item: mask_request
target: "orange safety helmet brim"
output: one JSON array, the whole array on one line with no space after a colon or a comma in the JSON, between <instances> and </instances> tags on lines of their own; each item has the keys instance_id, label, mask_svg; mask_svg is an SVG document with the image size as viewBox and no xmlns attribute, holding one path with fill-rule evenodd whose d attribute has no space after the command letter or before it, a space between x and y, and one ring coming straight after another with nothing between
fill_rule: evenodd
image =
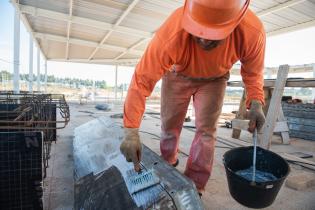
<instances>
[{"instance_id":1,"label":"orange safety helmet brim","mask_svg":"<svg viewBox=\"0 0 315 210\"><path fill-rule=\"evenodd\" d=\"M230 8L226 9L214 8L207 8L202 5L203 0L186 0L184 8L182 23L183 28L189 33L195 36L206 39L211 40L221 40L226 38L235 29L247 12L250 0L243 0L238 3L243 4L241 8Z\"/></svg>"}]
</instances>

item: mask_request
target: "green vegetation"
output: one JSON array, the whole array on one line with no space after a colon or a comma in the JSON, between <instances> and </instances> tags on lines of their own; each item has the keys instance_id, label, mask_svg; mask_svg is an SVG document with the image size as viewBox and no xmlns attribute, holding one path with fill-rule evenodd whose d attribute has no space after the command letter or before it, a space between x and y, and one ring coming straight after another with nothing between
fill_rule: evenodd
<instances>
[{"instance_id":1,"label":"green vegetation","mask_svg":"<svg viewBox=\"0 0 315 210\"><path fill-rule=\"evenodd\" d=\"M57 84L68 85L72 87L78 88L83 87L93 87L93 80L91 80L85 79L87 80L72 78L59 78L52 75L48 75L47 78L47 83L52 83ZM0 72L0 81L12 80L13 76L10 72L3 70L1 71ZM100 81L95 81L95 87L98 88L102 89L106 89L107 87L106 81L102 80ZM29 78L29 74L20 74L20 79L23 81L30 81ZM40 80L43 81L45 80L45 76L44 74L40 74ZM37 76L35 75L33 75L33 81L35 81L37 80Z\"/></svg>"},{"instance_id":2,"label":"green vegetation","mask_svg":"<svg viewBox=\"0 0 315 210\"><path fill-rule=\"evenodd\" d=\"M1 82L7 80L11 80L12 78L12 74L11 74L7 71L4 70L0 71L0 80Z\"/></svg>"}]
</instances>

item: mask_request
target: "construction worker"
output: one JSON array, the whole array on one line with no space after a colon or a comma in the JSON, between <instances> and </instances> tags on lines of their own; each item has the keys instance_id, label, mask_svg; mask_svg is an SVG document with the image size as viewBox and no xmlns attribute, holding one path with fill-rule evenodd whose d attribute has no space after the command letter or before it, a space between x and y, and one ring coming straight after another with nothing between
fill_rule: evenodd
<instances>
[{"instance_id":1,"label":"construction worker","mask_svg":"<svg viewBox=\"0 0 315 210\"><path fill-rule=\"evenodd\" d=\"M175 167L178 163L177 154L180 134L189 103L192 96L195 110L196 122L196 132L191 147L189 156L184 174L194 181L199 193L203 192L212 170L216 137L216 127L223 103L224 94L229 76L229 71L238 60L242 63L240 72L246 89L247 97L246 104L249 111L249 131L253 132L255 128L260 129L265 121L262 105L264 104L263 85L263 77L265 42L265 34L262 23L248 7L251 0L186 0L184 7L176 9L158 30L146 50L137 66L130 85L124 107L124 126L125 136L120 148L127 161L133 162L136 171L140 171L141 149L141 143L138 131L145 108L145 100L151 93L157 81L162 78L161 101L161 135L160 148L162 157Z\"/></svg>"}]
</instances>

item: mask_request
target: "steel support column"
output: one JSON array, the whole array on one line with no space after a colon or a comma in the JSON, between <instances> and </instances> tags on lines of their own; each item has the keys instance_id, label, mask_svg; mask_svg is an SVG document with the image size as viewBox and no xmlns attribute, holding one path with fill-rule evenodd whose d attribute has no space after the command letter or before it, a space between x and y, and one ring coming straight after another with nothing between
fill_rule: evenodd
<instances>
[{"instance_id":1,"label":"steel support column","mask_svg":"<svg viewBox=\"0 0 315 210\"><path fill-rule=\"evenodd\" d=\"M13 89L15 93L19 93L20 91L19 83L20 77L19 72L20 68L19 64L20 66L20 16L18 11L16 10L15 9L14 22L14 41L13 60Z\"/></svg>"},{"instance_id":2,"label":"steel support column","mask_svg":"<svg viewBox=\"0 0 315 210\"><path fill-rule=\"evenodd\" d=\"M46 59L44 63L45 73L45 77L44 81L45 85L45 93L47 93L47 61Z\"/></svg>"},{"instance_id":3,"label":"steel support column","mask_svg":"<svg viewBox=\"0 0 315 210\"><path fill-rule=\"evenodd\" d=\"M37 91L40 91L40 49L37 49Z\"/></svg>"},{"instance_id":4,"label":"steel support column","mask_svg":"<svg viewBox=\"0 0 315 210\"><path fill-rule=\"evenodd\" d=\"M31 35L30 34L29 43L29 92L33 92L33 40Z\"/></svg>"},{"instance_id":5,"label":"steel support column","mask_svg":"<svg viewBox=\"0 0 315 210\"><path fill-rule=\"evenodd\" d=\"M117 101L117 91L118 87L117 89L118 74L118 65L116 65L115 68L115 101Z\"/></svg>"}]
</instances>

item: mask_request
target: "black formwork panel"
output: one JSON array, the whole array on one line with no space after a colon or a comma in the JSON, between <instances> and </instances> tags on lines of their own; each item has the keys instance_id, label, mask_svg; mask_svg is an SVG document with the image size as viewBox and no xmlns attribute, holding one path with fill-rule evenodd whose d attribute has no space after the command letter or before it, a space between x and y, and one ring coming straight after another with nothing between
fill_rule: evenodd
<instances>
[{"instance_id":1,"label":"black formwork panel","mask_svg":"<svg viewBox=\"0 0 315 210\"><path fill-rule=\"evenodd\" d=\"M42 132L0 132L0 209L11 210L33 210L42 209L42 193L43 162L42 160L43 156L42 152L43 146L43 137Z\"/></svg>"},{"instance_id":2,"label":"black formwork panel","mask_svg":"<svg viewBox=\"0 0 315 210\"><path fill-rule=\"evenodd\" d=\"M0 104L0 110L7 111L11 111L15 109L20 105L17 104Z\"/></svg>"},{"instance_id":3,"label":"black formwork panel","mask_svg":"<svg viewBox=\"0 0 315 210\"><path fill-rule=\"evenodd\" d=\"M12 111L16 109L19 105L17 104L0 104L0 111ZM3 120L12 120L13 116L11 116L6 113L0 113L0 119ZM0 125L2 125L1 123ZM3 131L2 129L1 131Z\"/></svg>"}]
</instances>

